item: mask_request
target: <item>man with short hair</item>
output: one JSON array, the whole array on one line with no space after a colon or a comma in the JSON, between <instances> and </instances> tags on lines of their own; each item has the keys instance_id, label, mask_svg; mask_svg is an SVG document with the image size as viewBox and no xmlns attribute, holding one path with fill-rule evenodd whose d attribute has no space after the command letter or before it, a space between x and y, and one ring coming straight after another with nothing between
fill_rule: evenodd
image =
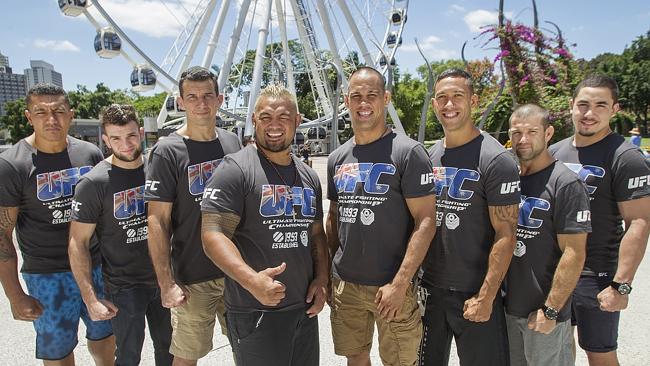
<instances>
[{"instance_id":1,"label":"man with short hair","mask_svg":"<svg viewBox=\"0 0 650 366\"><path fill-rule=\"evenodd\" d=\"M438 202L436 216L437 231L423 265L422 287L425 294L424 339L420 354L420 365L447 365L452 337L454 336L461 365L507 365L509 359L505 319L500 288L508 268L516 242L515 236L520 198L518 168L512 155L497 141L488 134L475 127L471 113L478 103L478 98L473 92L471 75L461 69L448 69L438 76L432 101L434 111L444 130L444 138L435 144L429 151Z\"/></svg>"},{"instance_id":2,"label":"man with short hair","mask_svg":"<svg viewBox=\"0 0 650 366\"><path fill-rule=\"evenodd\" d=\"M516 246L506 279L506 290L505 303L511 366L545 365L562 366L573 366L574 362L572 343L573 337L570 324L571 294L577 282L584 263L587 233L591 231L588 193L584 184L577 175L552 157L546 148L555 130L548 120L548 111L534 104L526 104L516 108L511 115L509 133L513 150L519 158L520 168L521 194Z\"/></svg>"},{"instance_id":3,"label":"man with short hair","mask_svg":"<svg viewBox=\"0 0 650 366\"><path fill-rule=\"evenodd\" d=\"M169 352L171 333L170 310L162 307L160 294L147 246L147 218L144 197L145 172L142 151L142 137L135 109L130 105L111 104L100 113L104 144L113 152L110 156L101 162L81 179L74 195L70 233L69 253L71 266L90 316L94 320L111 320L116 340L116 365L139 365L145 333L145 317L153 341L156 366L171 365L173 358ZM94 234L98 238L102 259L102 272L105 284L106 299L98 298L91 277L91 262L89 245Z\"/></svg>"},{"instance_id":4,"label":"man with short hair","mask_svg":"<svg viewBox=\"0 0 650 366\"><path fill-rule=\"evenodd\" d=\"M0 155L0 265L0 278L15 320L33 321L36 332L36 358L42 359L45 365L74 365L74 349L77 343L78 324L80 317L85 323L89 350L97 365L113 365L115 344L110 321L91 321L71 271L68 256L68 234L72 199L79 178L104 158L96 146L69 136L68 132L74 114L65 91L61 88L50 84L37 84L29 90L26 100L25 116L35 131ZM95 239L90 244L92 268L92 280L99 298L103 297L99 252ZM14 228L23 259L21 271L30 295L25 293L18 279L16 252L11 238Z\"/></svg>"},{"instance_id":5,"label":"man with short hair","mask_svg":"<svg viewBox=\"0 0 650 366\"><path fill-rule=\"evenodd\" d=\"M573 295L573 317L578 329L579 344L586 351L590 366L618 366L616 351L620 311L627 307L635 274L644 255L650 230L650 165L639 149L611 130L609 122L620 109L618 102L618 87L614 79L603 75L590 75L579 83L570 102L575 134L551 146L549 150L554 157L563 162L586 183L591 199L592 231L587 238L587 255L584 268Z\"/></svg>"},{"instance_id":6,"label":"man with short hair","mask_svg":"<svg viewBox=\"0 0 650 366\"><path fill-rule=\"evenodd\" d=\"M349 109L354 136L328 156L328 196L330 203L327 230L330 253L333 257L333 288L331 318L335 354L346 356L349 366L371 365L369 356L375 323L379 333L379 354L385 365L415 365L418 358L418 349L422 335L422 327L413 280L435 232L435 213L436 201L429 163L423 146L404 135L393 132L385 121L385 108L390 100L390 92L386 91L383 75L371 67L362 67L352 73L345 102Z\"/></svg>"},{"instance_id":7,"label":"man with short hair","mask_svg":"<svg viewBox=\"0 0 650 366\"><path fill-rule=\"evenodd\" d=\"M255 144L225 158L206 187L202 204L203 217L202 228L203 245L207 254L227 275L225 296L227 311L228 334L237 365L294 366L315 366L319 364L319 340L317 315L324 307L328 277L328 252L322 220L322 193L318 175L291 152L291 147L297 128L301 121L295 98L286 88L271 84L261 92L255 104L253 118L256 140Z\"/></svg>"},{"instance_id":8,"label":"man with short hair","mask_svg":"<svg viewBox=\"0 0 650 366\"><path fill-rule=\"evenodd\" d=\"M174 365L194 365L212 349L212 340L216 315L225 333L223 294L224 275L205 254L201 246L201 228L200 205L205 185L225 155L238 151L241 147L238 136L215 126L217 112L223 100L223 95L219 94L216 75L203 67L192 67L182 73L179 83L180 95L177 102L186 112L186 123L179 129L155 145L150 154L145 187L145 199L148 203L148 245L160 288L163 306L171 308L173 333L170 351L174 356Z\"/></svg>"}]
</instances>

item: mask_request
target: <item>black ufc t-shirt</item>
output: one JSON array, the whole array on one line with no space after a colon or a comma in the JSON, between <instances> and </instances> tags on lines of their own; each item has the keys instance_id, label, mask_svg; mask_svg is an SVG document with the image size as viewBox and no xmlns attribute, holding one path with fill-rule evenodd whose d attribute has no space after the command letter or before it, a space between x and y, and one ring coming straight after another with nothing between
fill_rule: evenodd
<instances>
[{"instance_id":1,"label":"black ufc t-shirt","mask_svg":"<svg viewBox=\"0 0 650 366\"><path fill-rule=\"evenodd\" d=\"M514 157L496 140L483 131L481 134L464 145L452 148L445 148L442 140L433 146L429 152L436 192L436 221L437 229L423 265L423 284L427 286L466 292L475 292L479 290L487 272L489 254L495 239L495 232L490 221L488 207L518 204L520 200L519 173Z\"/></svg>"},{"instance_id":2,"label":"black ufc t-shirt","mask_svg":"<svg viewBox=\"0 0 650 366\"><path fill-rule=\"evenodd\" d=\"M69 224L71 217L71 203L80 177L91 170L93 166L102 160L103 156L98 147L90 143L68 136L66 150L59 153L46 153L39 151L23 139L0 155L0 207L18 207L18 215L15 229L18 242L24 261L21 271L27 273L50 273L70 271L68 247ZM99 263L99 252L93 236L91 251L94 265Z\"/></svg>"},{"instance_id":3,"label":"black ufc t-shirt","mask_svg":"<svg viewBox=\"0 0 650 366\"><path fill-rule=\"evenodd\" d=\"M617 268L619 246L624 232L622 224L622 218L616 203L641 198L650 195L650 164L637 147L629 143L620 135L612 133L600 141L586 147L575 147L573 143L573 137L567 138L551 146L549 150L555 158L563 162L585 182L591 199L592 231L587 240L587 256L584 268L597 274L606 274L613 275Z\"/></svg>"},{"instance_id":4,"label":"black ufc t-shirt","mask_svg":"<svg viewBox=\"0 0 650 366\"><path fill-rule=\"evenodd\" d=\"M312 251L314 251L310 228L314 221L322 220L322 189L316 172L303 163L296 157L292 155L292 164L288 166L274 166L262 156L253 145L225 158L206 187L201 209L206 212L233 213L240 217L240 222L235 231L232 239L245 262L257 272L286 263L286 270L275 278L286 286L286 297L277 306L263 306L254 296L235 281L227 277L225 297L227 309L234 312L244 312L272 310L289 310L305 307L308 287L314 276Z\"/></svg>"},{"instance_id":5,"label":"black ufc t-shirt","mask_svg":"<svg viewBox=\"0 0 650 366\"><path fill-rule=\"evenodd\" d=\"M78 184L73 203L72 220L83 223L96 224L96 232L102 255L102 270L106 289L110 292L136 287L157 287L157 282L147 246L147 213L144 197L144 186L145 180L144 165L134 169L123 169L104 160L83 177Z\"/></svg>"},{"instance_id":6,"label":"black ufc t-shirt","mask_svg":"<svg viewBox=\"0 0 650 366\"><path fill-rule=\"evenodd\" d=\"M171 240L172 250L172 264L176 280L182 284L192 284L223 277L224 275L204 253L201 240L201 219L200 206L205 185L225 155L238 151L241 147L238 137L232 133L217 127L218 138L212 141L196 141L185 138L176 133L171 134L156 144L150 153L145 190L145 201L173 202L171 217L172 236Z\"/></svg>"},{"instance_id":7,"label":"black ufc t-shirt","mask_svg":"<svg viewBox=\"0 0 650 366\"><path fill-rule=\"evenodd\" d=\"M433 195L434 187L425 149L422 145L404 135L391 133L373 142L363 145L356 145L350 140L331 153L328 159L328 198L338 204L338 233L340 245L333 259L333 275L345 281L370 286L382 286L392 281L402 263L413 228L413 220L405 199Z\"/></svg>"},{"instance_id":8,"label":"black ufc t-shirt","mask_svg":"<svg viewBox=\"0 0 650 366\"><path fill-rule=\"evenodd\" d=\"M562 253L558 243L557 234L570 234L587 233L591 231L591 222L589 208L589 197L584 183L571 171L560 162L556 161L544 169L531 175L521 176L521 201L519 211L516 248L505 281L507 291L505 303L507 313L515 316L527 318L530 313L542 307L550 291L554 274ZM564 321L570 318L570 298L560 311L558 321Z\"/></svg>"}]
</instances>

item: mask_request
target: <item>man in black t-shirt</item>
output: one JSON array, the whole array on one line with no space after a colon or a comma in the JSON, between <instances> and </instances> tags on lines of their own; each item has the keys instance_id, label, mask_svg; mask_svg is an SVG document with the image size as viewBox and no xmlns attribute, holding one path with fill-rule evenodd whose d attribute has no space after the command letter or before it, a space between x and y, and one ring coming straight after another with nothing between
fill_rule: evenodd
<instances>
[{"instance_id":1,"label":"man in black t-shirt","mask_svg":"<svg viewBox=\"0 0 650 366\"><path fill-rule=\"evenodd\" d=\"M200 205L205 185L225 155L239 150L241 146L236 134L215 127L216 114L223 100L223 95L219 94L216 76L203 67L191 67L181 75L179 83L180 95L178 101L186 112L186 124L156 144L151 151L146 174L145 199L148 204L148 245L160 288L163 306L171 308L173 332L170 351L175 357L175 365L194 365L212 349L212 340L216 316L224 333L225 327L223 295L224 275L206 256L201 246L201 230Z\"/></svg>"},{"instance_id":2,"label":"man in black t-shirt","mask_svg":"<svg viewBox=\"0 0 650 366\"><path fill-rule=\"evenodd\" d=\"M584 264L587 233L591 231L588 191L578 176L551 156L547 149L547 143L552 138L554 130L548 121L548 111L534 104L526 104L516 108L510 118L509 134L520 164L521 195L517 235L517 243L506 279L506 290L505 303L511 366L545 365L562 366L574 366L572 350L572 334L570 322L571 294L577 282Z\"/></svg>"},{"instance_id":3,"label":"man in black t-shirt","mask_svg":"<svg viewBox=\"0 0 650 366\"><path fill-rule=\"evenodd\" d=\"M294 366L315 366L319 364L319 340L317 315L324 307L328 277L328 255L322 220L322 192L317 173L289 152L296 130L301 121L295 98L286 88L272 84L261 92L255 104L253 118L257 144L226 157L206 186L202 206L203 215L202 228L203 245L208 256L227 274L225 295L227 311L228 334L237 365Z\"/></svg>"},{"instance_id":4,"label":"man in black t-shirt","mask_svg":"<svg viewBox=\"0 0 650 366\"><path fill-rule=\"evenodd\" d=\"M145 317L153 341L156 366L171 365L173 358L169 352L171 336L171 323L169 309L163 307L153 268L147 247L147 218L144 197L144 160L142 154L142 138L135 109L129 105L113 104L104 109L100 116L103 132L102 138L113 153L83 177L78 184L72 205L72 220L70 228L69 256L72 270L91 318L95 320L111 320L117 344L115 365L139 365L145 333ZM102 271L105 283L106 299L99 299L92 283L90 251L89 246L93 234L97 236L102 257Z\"/></svg>"},{"instance_id":5,"label":"man in black t-shirt","mask_svg":"<svg viewBox=\"0 0 650 366\"><path fill-rule=\"evenodd\" d=\"M620 311L627 307L632 281L644 254L650 229L650 165L639 149L611 130L609 122L619 110L617 84L612 78L601 75L590 75L576 87L571 103L572 119L575 130L574 135L551 146L549 150L554 157L563 162L585 182L591 199L590 207L593 231L587 237L587 256L584 268L573 295L573 321L577 324L579 344L586 352L591 365L618 365L616 351ZM625 231L621 224L625 221Z\"/></svg>"},{"instance_id":6,"label":"man in black t-shirt","mask_svg":"<svg viewBox=\"0 0 650 366\"><path fill-rule=\"evenodd\" d=\"M370 67L361 67L352 73L345 102L349 109L355 136L330 154L327 167L328 195L330 202L327 229L330 254L333 258L332 279L331 322L335 353L347 357L348 365L368 365L375 324L379 334L379 353L383 363L389 365L416 365L422 334L422 326L413 280L435 232L435 211L436 201L429 163L423 146L405 135L393 132L385 121L385 109L390 101L390 92L386 91L383 75Z\"/></svg>"},{"instance_id":7,"label":"man in black t-shirt","mask_svg":"<svg viewBox=\"0 0 650 366\"><path fill-rule=\"evenodd\" d=\"M433 171L430 178L435 182L437 201L436 220L437 230L423 265L422 287L425 296L424 339L420 354L420 365L447 365L452 337L455 339L461 365L508 365L507 338L500 287L509 265L516 242L515 236L520 195L518 170L514 158L494 138L474 126L471 115L472 108L477 106L478 98L473 92L471 77L464 70L450 69L438 75L432 100L434 111L445 132L445 137L430 149L429 156Z\"/></svg>"},{"instance_id":8,"label":"man in black t-shirt","mask_svg":"<svg viewBox=\"0 0 650 366\"><path fill-rule=\"evenodd\" d=\"M22 140L0 155L0 246L0 280L11 305L11 310L16 320L33 321L36 332L36 358L46 360L50 364L70 364L74 359L73 351L77 343L78 324L80 317L86 325L89 350L95 359L105 364L113 364L115 344L109 321L92 321L87 313L71 271L67 253L69 223L71 215L71 203L76 186L81 176L104 158L96 146L69 136L68 131L74 114L64 89L48 84L38 84L29 90L26 100L27 108L25 115L35 132ZM99 297L103 297L103 287L96 240L91 243L93 281ZM28 289L29 295L25 293L18 279L16 253L12 240L12 232L14 228L23 259L22 274Z\"/></svg>"}]
</instances>

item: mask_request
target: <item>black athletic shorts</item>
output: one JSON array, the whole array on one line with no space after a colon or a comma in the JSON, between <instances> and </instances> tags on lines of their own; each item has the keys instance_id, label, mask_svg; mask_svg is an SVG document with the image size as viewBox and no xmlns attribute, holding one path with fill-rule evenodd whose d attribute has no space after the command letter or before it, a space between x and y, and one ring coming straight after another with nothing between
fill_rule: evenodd
<instances>
[{"instance_id":1,"label":"black athletic shorts","mask_svg":"<svg viewBox=\"0 0 650 366\"><path fill-rule=\"evenodd\" d=\"M423 319L424 331L420 352L420 366L448 366L452 336L455 339L457 350L461 365L468 366L509 366L509 354L506 322L502 298L498 293L493 304L492 315L487 322L472 322L463 318L463 312L464 302L476 294L448 290L437 288L425 288L428 293L426 297L425 312Z\"/></svg>"},{"instance_id":2,"label":"black athletic shorts","mask_svg":"<svg viewBox=\"0 0 650 366\"><path fill-rule=\"evenodd\" d=\"M578 283L572 297L572 324L577 325L578 331L578 339L580 347L586 351L600 353L606 353L617 349L618 326L619 324L620 312L609 312L600 310L599 304L597 298L598 293L608 287L614 275L600 276L594 276L584 275L579 278Z\"/></svg>"},{"instance_id":3,"label":"black athletic shorts","mask_svg":"<svg viewBox=\"0 0 650 366\"><path fill-rule=\"evenodd\" d=\"M226 312L226 319L229 339L237 366L317 366L319 362L319 342L318 317L308 318L305 307L295 310L283 311L239 313Z\"/></svg>"}]
</instances>

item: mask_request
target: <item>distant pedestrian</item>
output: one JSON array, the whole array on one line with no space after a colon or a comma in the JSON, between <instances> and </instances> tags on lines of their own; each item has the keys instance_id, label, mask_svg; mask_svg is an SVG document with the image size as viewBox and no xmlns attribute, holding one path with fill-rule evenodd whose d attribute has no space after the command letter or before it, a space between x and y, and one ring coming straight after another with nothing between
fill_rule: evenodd
<instances>
[{"instance_id":1,"label":"distant pedestrian","mask_svg":"<svg viewBox=\"0 0 650 366\"><path fill-rule=\"evenodd\" d=\"M631 136L630 139L630 143L638 147L642 146L641 145L642 138L639 130L638 127L633 127L629 132Z\"/></svg>"}]
</instances>

